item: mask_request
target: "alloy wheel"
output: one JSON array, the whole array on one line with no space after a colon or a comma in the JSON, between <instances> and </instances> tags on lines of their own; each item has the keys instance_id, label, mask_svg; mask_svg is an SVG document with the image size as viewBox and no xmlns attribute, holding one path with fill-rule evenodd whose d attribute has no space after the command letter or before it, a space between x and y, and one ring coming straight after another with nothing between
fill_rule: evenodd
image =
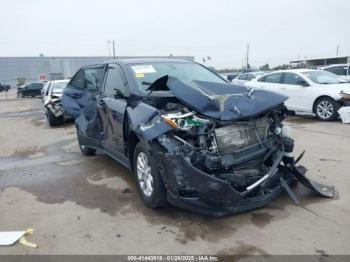
<instances>
[{"instance_id":1,"label":"alloy wheel","mask_svg":"<svg viewBox=\"0 0 350 262\"><path fill-rule=\"evenodd\" d=\"M136 164L137 168L137 174L140 187L145 196L149 197L152 195L153 191L153 177L151 171L151 166L149 160L147 156L144 152L140 152L137 156L137 160Z\"/></svg>"},{"instance_id":2,"label":"alloy wheel","mask_svg":"<svg viewBox=\"0 0 350 262\"><path fill-rule=\"evenodd\" d=\"M320 118L325 119L330 119L334 112L334 107L332 103L328 101L324 100L317 105L317 113Z\"/></svg>"}]
</instances>

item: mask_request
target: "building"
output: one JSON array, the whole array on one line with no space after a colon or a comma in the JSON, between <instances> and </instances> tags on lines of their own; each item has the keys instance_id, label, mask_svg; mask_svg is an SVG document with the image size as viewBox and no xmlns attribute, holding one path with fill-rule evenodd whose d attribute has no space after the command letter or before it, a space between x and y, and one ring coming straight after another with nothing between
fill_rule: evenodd
<instances>
[{"instance_id":1,"label":"building","mask_svg":"<svg viewBox=\"0 0 350 262\"><path fill-rule=\"evenodd\" d=\"M350 56L339 56L335 57L320 58L314 59L308 59L300 60L290 61L290 65L291 67L295 67L299 65L305 65L303 66L308 68L312 67L315 67L324 65L339 64L345 64L350 63Z\"/></svg>"},{"instance_id":2,"label":"building","mask_svg":"<svg viewBox=\"0 0 350 262\"><path fill-rule=\"evenodd\" d=\"M30 82L61 79L73 76L76 71L83 66L99 63L101 63L112 59L108 56L82 57L51 57L40 56L36 57L0 57L0 83L8 84L14 87L21 81ZM154 58L179 58L194 61L194 56L174 56L150 56ZM125 56L117 58L134 58ZM143 58L149 57L144 56Z\"/></svg>"}]
</instances>

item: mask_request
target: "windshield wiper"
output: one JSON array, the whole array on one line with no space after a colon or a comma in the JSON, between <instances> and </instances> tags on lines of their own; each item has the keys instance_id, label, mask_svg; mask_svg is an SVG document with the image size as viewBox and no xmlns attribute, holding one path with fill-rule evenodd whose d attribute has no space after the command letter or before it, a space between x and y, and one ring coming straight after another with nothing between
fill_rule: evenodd
<instances>
[{"instance_id":1,"label":"windshield wiper","mask_svg":"<svg viewBox=\"0 0 350 262\"><path fill-rule=\"evenodd\" d=\"M149 86L153 84L154 83L150 82L142 81L141 84L144 85L149 85Z\"/></svg>"}]
</instances>

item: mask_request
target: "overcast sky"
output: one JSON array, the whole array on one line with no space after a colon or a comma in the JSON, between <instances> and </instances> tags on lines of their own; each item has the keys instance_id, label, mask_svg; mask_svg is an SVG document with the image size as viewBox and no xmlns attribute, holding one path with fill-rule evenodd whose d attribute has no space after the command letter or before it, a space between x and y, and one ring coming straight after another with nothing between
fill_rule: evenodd
<instances>
[{"instance_id":1,"label":"overcast sky","mask_svg":"<svg viewBox=\"0 0 350 262\"><path fill-rule=\"evenodd\" d=\"M38 56L40 52L47 56L91 56L108 55L108 47L107 40L115 39L117 55L193 55L198 62L204 57L211 56L213 65L219 68L232 67L240 67L244 58L247 41L250 45L250 64L259 66L265 63L272 65L287 63L298 58L328 56L335 56L337 45L340 44L339 55L350 55L350 1L346 0L237 0L115 0L0 0L0 56Z\"/></svg>"}]
</instances>

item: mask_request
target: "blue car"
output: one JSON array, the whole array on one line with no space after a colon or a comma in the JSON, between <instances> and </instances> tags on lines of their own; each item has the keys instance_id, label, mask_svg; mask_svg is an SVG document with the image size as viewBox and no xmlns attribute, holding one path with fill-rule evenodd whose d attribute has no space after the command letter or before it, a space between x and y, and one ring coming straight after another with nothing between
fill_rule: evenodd
<instances>
[{"instance_id":1,"label":"blue car","mask_svg":"<svg viewBox=\"0 0 350 262\"><path fill-rule=\"evenodd\" d=\"M95 154L96 150L101 150L128 168L133 175L144 203L151 208L163 207L167 202L179 207L206 215L219 216L256 209L265 206L286 190L297 204L298 200L290 188L290 184L298 181L320 195L328 197L333 197L333 188L314 183L305 177L306 169L301 166L297 166L293 156L294 140L288 136L288 129L281 124L288 111L283 104L287 97L263 90L252 90L242 86L234 86L209 69L199 64L189 61L170 59L124 59L81 68L70 81L64 91L62 102L65 111L75 118L78 142L82 153L86 155Z\"/></svg>"}]
</instances>

